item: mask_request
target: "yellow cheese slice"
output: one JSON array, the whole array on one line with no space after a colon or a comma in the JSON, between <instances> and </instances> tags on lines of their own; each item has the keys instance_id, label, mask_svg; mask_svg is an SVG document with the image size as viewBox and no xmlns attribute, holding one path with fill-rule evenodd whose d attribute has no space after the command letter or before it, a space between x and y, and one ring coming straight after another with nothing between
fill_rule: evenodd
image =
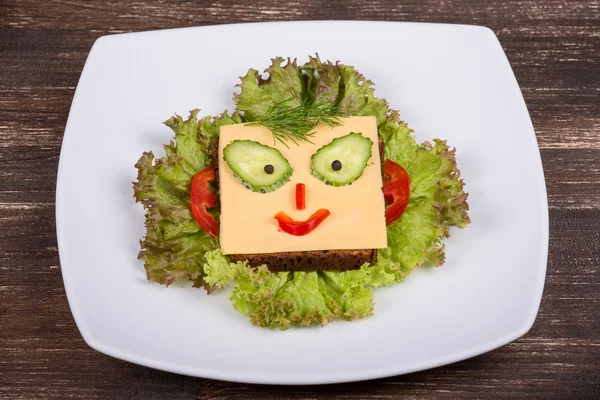
<instances>
[{"instance_id":1,"label":"yellow cheese slice","mask_svg":"<svg viewBox=\"0 0 600 400\"><path fill-rule=\"evenodd\" d=\"M223 254L258 254L297 251L387 248L384 199L381 191L382 181L376 121L375 117L349 117L341 119L343 125L332 128L322 123L315 128L315 134L310 143L303 143L298 146L289 142L289 148L278 142L274 144L272 134L268 128L258 125L236 124L221 127L219 146L219 174L221 207L220 222L220 243ZM236 139L254 141L277 148L289 162L294 171L290 180L274 192L258 193L244 187L223 159L223 148ZM361 177L350 185L339 187L329 186L311 175L311 156L321 147L331 142L334 138L346 135L351 132L359 132L373 141L372 155ZM319 208L326 208L332 213L315 230L304 236L294 236L279 230L278 223L274 218L276 212L283 211L296 221L305 221ZM304 183L306 187L306 210L295 210L295 183Z\"/></svg>"}]
</instances>

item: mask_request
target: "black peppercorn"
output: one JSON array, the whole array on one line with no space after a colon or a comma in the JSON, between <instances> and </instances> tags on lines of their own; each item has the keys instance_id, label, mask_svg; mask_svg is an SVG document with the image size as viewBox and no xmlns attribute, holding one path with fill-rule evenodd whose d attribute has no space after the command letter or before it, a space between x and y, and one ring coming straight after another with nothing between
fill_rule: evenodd
<instances>
[{"instance_id":1,"label":"black peppercorn","mask_svg":"<svg viewBox=\"0 0 600 400\"><path fill-rule=\"evenodd\" d=\"M274 170L274 169L273 165L269 164L267 165L265 165L264 169L265 173L269 174L273 174Z\"/></svg>"},{"instance_id":2,"label":"black peppercorn","mask_svg":"<svg viewBox=\"0 0 600 400\"><path fill-rule=\"evenodd\" d=\"M338 171L341 170L342 166L342 163L338 160L336 160L332 162L331 167L334 171Z\"/></svg>"}]
</instances>

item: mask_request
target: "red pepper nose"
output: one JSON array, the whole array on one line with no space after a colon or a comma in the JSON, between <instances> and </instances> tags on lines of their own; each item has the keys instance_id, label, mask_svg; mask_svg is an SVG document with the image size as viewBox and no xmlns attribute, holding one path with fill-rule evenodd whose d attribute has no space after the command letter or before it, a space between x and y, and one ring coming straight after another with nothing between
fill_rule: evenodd
<instances>
[{"instance_id":1,"label":"red pepper nose","mask_svg":"<svg viewBox=\"0 0 600 400\"><path fill-rule=\"evenodd\" d=\"M306 205L305 202L305 185L302 183L297 183L296 186L295 199L296 205L296 209L299 210L304 210Z\"/></svg>"}]
</instances>

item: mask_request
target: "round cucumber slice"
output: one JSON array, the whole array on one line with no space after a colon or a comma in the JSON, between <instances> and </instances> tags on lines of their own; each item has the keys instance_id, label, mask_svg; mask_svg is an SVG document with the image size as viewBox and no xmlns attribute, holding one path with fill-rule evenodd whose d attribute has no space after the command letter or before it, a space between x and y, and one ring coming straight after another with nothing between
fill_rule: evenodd
<instances>
[{"instance_id":1,"label":"round cucumber slice","mask_svg":"<svg viewBox=\"0 0 600 400\"><path fill-rule=\"evenodd\" d=\"M359 178L362 174L372 154L373 141L365 137L360 133L351 132L347 135L335 139L328 144L320 148L312 157L311 163L312 171L312 175L329 185L338 186L342 186L350 184Z\"/></svg>"},{"instance_id":2,"label":"round cucumber slice","mask_svg":"<svg viewBox=\"0 0 600 400\"><path fill-rule=\"evenodd\" d=\"M254 141L246 140L234 140L223 149L224 159L234 174L241 182L245 186L253 191L264 193L271 192L277 189L290 180L293 170L286 158L282 155L280 151L274 148Z\"/></svg>"}]
</instances>

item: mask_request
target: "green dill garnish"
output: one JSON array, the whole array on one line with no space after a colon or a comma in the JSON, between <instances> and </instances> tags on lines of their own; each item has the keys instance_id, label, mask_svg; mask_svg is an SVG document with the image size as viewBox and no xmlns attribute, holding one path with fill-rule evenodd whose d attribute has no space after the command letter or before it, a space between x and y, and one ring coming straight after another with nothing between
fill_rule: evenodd
<instances>
[{"instance_id":1,"label":"green dill garnish","mask_svg":"<svg viewBox=\"0 0 600 400\"><path fill-rule=\"evenodd\" d=\"M309 102L305 101L297 107L290 108L285 105L290 99L284 101L277 103L266 112L261 120L250 123L253 124L260 124L270 129L273 135L274 143L278 141L287 147L289 147L286 142L288 140L297 145L301 142L313 143L309 139L316 133L312 130L321 122L325 122L329 127L341 126L341 122L338 116L335 116L336 108L334 105L322 102Z\"/></svg>"}]
</instances>

